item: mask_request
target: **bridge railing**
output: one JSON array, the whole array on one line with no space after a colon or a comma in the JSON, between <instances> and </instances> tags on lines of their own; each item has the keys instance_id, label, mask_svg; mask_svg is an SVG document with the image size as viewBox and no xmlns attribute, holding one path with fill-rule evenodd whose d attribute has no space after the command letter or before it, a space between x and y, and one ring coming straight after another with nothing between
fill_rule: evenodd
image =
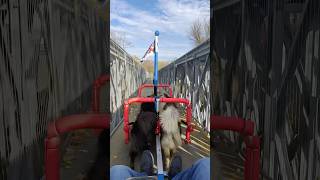
<instances>
[{"instance_id":1,"label":"bridge railing","mask_svg":"<svg viewBox=\"0 0 320 180\"><path fill-rule=\"evenodd\" d=\"M203 43L190 51L178 59L163 68L159 72L159 79L160 83L170 83L173 89L174 97L188 98L192 102L193 116L199 124L203 126L205 130L210 131L210 91L209 86L210 76L210 60L209 56L210 52L210 41L208 40Z\"/></svg>"},{"instance_id":2,"label":"bridge railing","mask_svg":"<svg viewBox=\"0 0 320 180\"><path fill-rule=\"evenodd\" d=\"M237 1L217 1L214 5L214 25L212 70L213 88L212 109L214 114L233 116L254 120L256 127L256 134L262 137L261 153L262 161L262 172L264 176L273 179L316 179L320 177L319 169L320 165L320 125L319 121L320 113L319 107L320 97L320 77L319 48L320 16L319 12L320 4L318 0L295 1L263 0L239 0ZM227 138L241 149L243 138L233 133L226 133Z\"/></svg>"},{"instance_id":3,"label":"bridge railing","mask_svg":"<svg viewBox=\"0 0 320 180\"><path fill-rule=\"evenodd\" d=\"M106 28L105 23L97 13L97 8L102 7L101 3L94 3L83 0L76 1L68 0L34 0L22 1L2 0L0 4L0 30L0 106L0 179L40 179L43 174L44 141L48 123L61 116L89 111L91 107L92 86L95 79L101 74L105 73L108 62L106 55Z\"/></svg>"},{"instance_id":4,"label":"bridge railing","mask_svg":"<svg viewBox=\"0 0 320 180\"><path fill-rule=\"evenodd\" d=\"M146 78L146 72L142 66L135 60L122 48L116 43L110 39L110 70L111 74L110 89L110 109L112 117L112 120L110 124L110 129L111 135L117 127L123 120L123 108L124 100L128 98L137 91L140 85L145 82Z\"/></svg>"}]
</instances>

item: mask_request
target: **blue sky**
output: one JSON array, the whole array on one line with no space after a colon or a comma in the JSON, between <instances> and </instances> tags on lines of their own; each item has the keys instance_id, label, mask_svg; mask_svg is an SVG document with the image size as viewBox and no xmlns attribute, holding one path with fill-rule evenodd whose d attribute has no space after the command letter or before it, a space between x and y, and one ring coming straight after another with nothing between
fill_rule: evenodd
<instances>
[{"instance_id":1,"label":"blue sky","mask_svg":"<svg viewBox=\"0 0 320 180\"><path fill-rule=\"evenodd\" d=\"M126 49L130 54L142 57L145 52L154 39L154 30L160 30L159 43L159 60L174 60L192 49L194 46L193 42L188 37L188 32L193 21L197 19L205 20L209 20L210 16L210 5L209 0L110 0L110 17L111 21L110 26L111 32L125 34L128 41L132 43L132 47Z\"/></svg>"}]
</instances>

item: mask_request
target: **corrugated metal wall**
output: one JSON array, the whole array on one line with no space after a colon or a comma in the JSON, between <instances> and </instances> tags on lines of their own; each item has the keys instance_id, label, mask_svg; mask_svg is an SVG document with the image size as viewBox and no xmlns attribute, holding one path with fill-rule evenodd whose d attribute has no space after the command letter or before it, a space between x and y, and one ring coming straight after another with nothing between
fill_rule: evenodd
<instances>
[{"instance_id":1,"label":"corrugated metal wall","mask_svg":"<svg viewBox=\"0 0 320 180\"><path fill-rule=\"evenodd\" d=\"M320 4L319 0L250 0L232 1L220 1L214 4L214 21L215 21L213 42L214 46L212 69L213 69L213 113L217 114L234 115L255 120L257 132L262 138L262 174L273 179L297 180L304 179L312 180L320 178L320 138L319 134L320 128L319 118L320 114L320 70L319 56ZM228 138L240 148L242 144L242 138L232 133L225 133Z\"/></svg>"},{"instance_id":2,"label":"corrugated metal wall","mask_svg":"<svg viewBox=\"0 0 320 180\"><path fill-rule=\"evenodd\" d=\"M171 83L174 93L174 97L178 97L185 98L189 99L192 103L193 112L193 116L198 122L201 125L209 132L210 130L210 87L210 57L209 59L210 51L210 41L208 40L197 47L193 49L178 59L163 68L159 72L159 82L164 84Z\"/></svg>"},{"instance_id":3,"label":"corrugated metal wall","mask_svg":"<svg viewBox=\"0 0 320 180\"><path fill-rule=\"evenodd\" d=\"M110 105L110 109L112 117L111 126L111 136L113 133L123 120L123 105L124 101L135 93L140 85L145 82L147 74L144 68L128 54L128 53L112 40L110 38L110 69L111 73L110 92L110 99L111 97Z\"/></svg>"},{"instance_id":4,"label":"corrugated metal wall","mask_svg":"<svg viewBox=\"0 0 320 180\"><path fill-rule=\"evenodd\" d=\"M106 71L107 64L106 51L105 23L98 17L96 9L99 4L95 4L82 0L0 0L0 110L0 156L1 160L0 167L0 179L38 179L43 175L44 139L47 123L60 116L77 112L84 112L89 109L91 97L91 86L94 80L100 74Z\"/></svg>"}]
</instances>

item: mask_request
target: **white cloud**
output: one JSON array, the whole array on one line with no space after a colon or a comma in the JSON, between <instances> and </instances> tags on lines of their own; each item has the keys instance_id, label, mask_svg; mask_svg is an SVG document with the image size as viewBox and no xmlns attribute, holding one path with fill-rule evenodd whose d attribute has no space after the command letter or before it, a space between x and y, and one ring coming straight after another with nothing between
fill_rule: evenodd
<instances>
[{"instance_id":1,"label":"white cloud","mask_svg":"<svg viewBox=\"0 0 320 180\"><path fill-rule=\"evenodd\" d=\"M192 22L197 19L207 19L210 15L209 5L209 1L205 0L191 0L193 1L187 0L159 0L160 6L165 15L165 18L162 19L164 24L164 25L168 25L167 27L172 31L174 31L178 33L182 33L186 35Z\"/></svg>"},{"instance_id":2,"label":"white cloud","mask_svg":"<svg viewBox=\"0 0 320 180\"><path fill-rule=\"evenodd\" d=\"M189 41L188 37L188 33L190 26L194 20L198 19L209 20L210 12L209 0L159 0L155 2L158 10L156 13L148 10L139 9L129 4L123 0L115 0L111 2L111 6L110 17L112 22L118 22L116 23L111 23L111 31L121 31L126 33L136 48L138 48L136 43L142 42L146 43L143 48L141 51L145 51L150 41L152 41L154 35L153 33L156 29L160 31L161 41L162 45L167 45L164 50L169 56L169 54L175 57L182 54L178 52L186 52L192 48L192 42ZM172 50L177 47L180 50ZM161 36L162 33L166 36ZM133 47L130 51L134 50Z\"/></svg>"}]
</instances>

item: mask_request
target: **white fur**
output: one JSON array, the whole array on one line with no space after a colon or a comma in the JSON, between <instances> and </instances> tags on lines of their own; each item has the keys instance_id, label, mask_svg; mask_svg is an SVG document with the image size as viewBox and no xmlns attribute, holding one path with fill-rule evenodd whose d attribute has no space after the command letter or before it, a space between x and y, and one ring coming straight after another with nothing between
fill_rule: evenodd
<instances>
[{"instance_id":1,"label":"white fur","mask_svg":"<svg viewBox=\"0 0 320 180\"><path fill-rule=\"evenodd\" d=\"M178 110L174 107L172 106L168 106L166 109L159 114L161 127L166 133L171 134L175 133L178 129L179 114Z\"/></svg>"},{"instance_id":2,"label":"white fur","mask_svg":"<svg viewBox=\"0 0 320 180\"><path fill-rule=\"evenodd\" d=\"M182 144L181 139L180 130L178 124L180 116L179 111L173 106L168 106L165 110L161 111L159 115L160 119L160 124L163 131L161 141L161 145L164 152L165 160L165 166L166 170L168 170L170 161L172 155L176 150ZM162 108L164 106L161 106L161 110Z\"/></svg>"}]
</instances>

